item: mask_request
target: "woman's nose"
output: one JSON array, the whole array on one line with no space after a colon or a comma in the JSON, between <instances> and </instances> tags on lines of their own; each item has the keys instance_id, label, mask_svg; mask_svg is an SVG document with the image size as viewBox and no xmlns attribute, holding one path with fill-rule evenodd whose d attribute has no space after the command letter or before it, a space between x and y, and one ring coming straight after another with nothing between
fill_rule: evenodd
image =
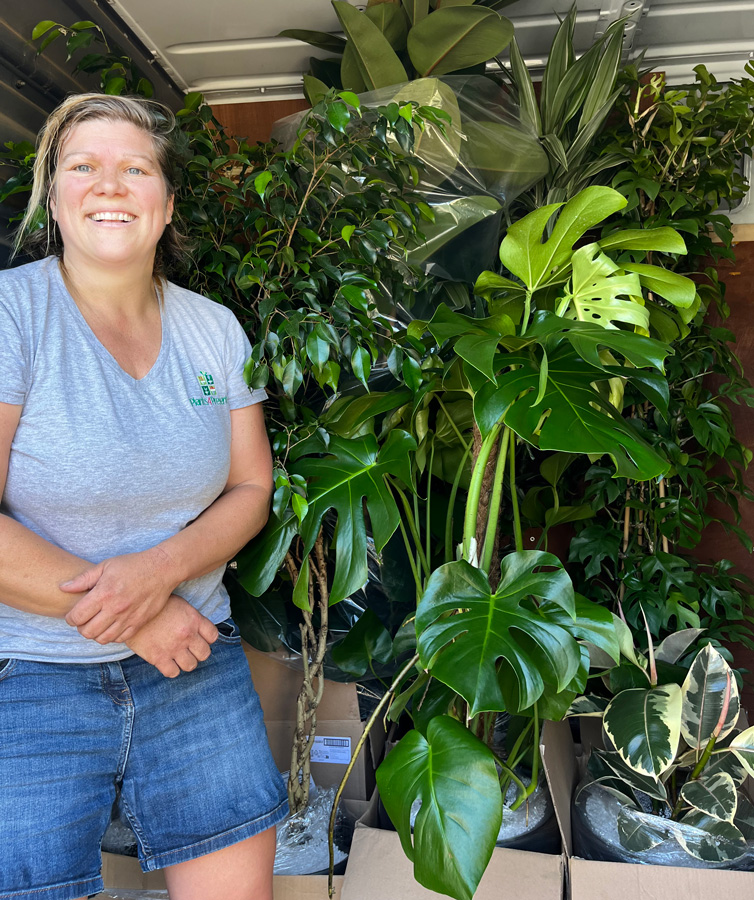
<instances>
[{"instance_id":1,"label":"woman's nose","mask_svg":"<svg viewBox=\"0 0 754 900\"><path fill-rule=\"evenodd\" d=\"M123 193L125 189L124 181L116 168L103 167L99 171L98 177L95 186L96 193L111 194L116 194Z\"/></svg>"}]
</instances>

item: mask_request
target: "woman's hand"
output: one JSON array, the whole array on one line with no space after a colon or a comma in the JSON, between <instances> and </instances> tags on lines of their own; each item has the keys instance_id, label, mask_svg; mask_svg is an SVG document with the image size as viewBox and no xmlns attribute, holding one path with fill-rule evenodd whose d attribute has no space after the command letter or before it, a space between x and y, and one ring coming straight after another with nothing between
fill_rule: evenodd
<instances>
[{"instance_id":1,"label":"woman's hand","mask_svg":"<svg viewBox=\"0 0 754 900\"><path fill-rule=\"evenodd\" d=\"M162 611L177 583L171 576L170 560L165 552L156 547L146 551L113 557L91 567L73 579L60 585L60 589L68 593L88 592L72 608L65 618L68 624L77 628L84 637L105 644L112 642L128 642L141 629Z\"/></svg>"},{"instance_id":2,"label":"woman's hand","mask_svg":"<svg viewBox=\"0 0 754 900\"><path fill-rule=\"evenodd\" d=\"M171 678L177 677L181 671L191 671L196 668L199 662L208 658L211 652L210 645L217 639L218 629L180 596L171 595L161 612L133 635L126 643L135 653L154 666L164 675Z\"/></svg>"}]
</instances>

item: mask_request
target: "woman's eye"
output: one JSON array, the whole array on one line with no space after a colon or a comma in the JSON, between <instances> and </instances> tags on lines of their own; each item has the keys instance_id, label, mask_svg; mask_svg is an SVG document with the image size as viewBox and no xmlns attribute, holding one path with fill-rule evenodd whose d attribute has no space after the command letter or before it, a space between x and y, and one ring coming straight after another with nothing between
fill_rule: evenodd
<instances>
[{"instance_id":1,"label":"woman's eye","mask_svg":"<svg viewBox=\"0 0 754 900\"><path fill-rule=\"evenodd\" d=\"M127 170L128 174L134 174L136 175L143 174L143 170L137 167L129 167Z\"/></svg>"},{"instance_id":2,"label":"woman's eye","mask_svg":"<svg viewBox=\"0 0 754 900\"><path fill-rule=\"evenodd\" d=\"M86 173L91 171L91 167L86 164L79 164L74 167L74 171L77 171Z\"/></svg>"}]
</instances>

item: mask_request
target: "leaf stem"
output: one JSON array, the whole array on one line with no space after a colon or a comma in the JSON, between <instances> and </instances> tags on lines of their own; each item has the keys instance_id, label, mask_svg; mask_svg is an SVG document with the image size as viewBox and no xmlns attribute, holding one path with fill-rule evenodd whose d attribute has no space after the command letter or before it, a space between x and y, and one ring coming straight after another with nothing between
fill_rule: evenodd
<instances>
[{"instance_id":1,"label":"leaf stem","mask_svg":"<svg viewBox=\"0 0 754 900\"><path fill-rule=\"evenodd\" d=\"M446 516L445 537L445 563L453 561L453 527L455 500L457 495L462 475L467 461L471 453L472 447L470 443L466 448L456 472L450 493L448 509Z\"/></svg>"},{"instance_id":2,"label":"leaf stem","mask_svg":"<svg viewBox=\"0 0 754 900\"><path fill-rule=\"evenodd\" d=\"M516 439L515 434L511 433L510 448L510 470L509 474L511 501L514 520L514 535L516 551L520 552L524 550L519 505L516 484L515 453L516 447Z\"/></svg>"},{"instance_id":3,"label":"leaf stem","mask_svg":"<svg viewBox=\"0 0 754 900\"><path fill-rule=\"evenodd\" d=\"M393 695L403 679L419 660L419 655L415 654L406 664L393 681L388 690L383 696L365 724L363 733L356 745L351 759L335 794L329 822L328 837L329 859L328 886L328 896L332 899L334 892L333 884L334 868L334 831L337 809L348 779L356 763L358 757L369 735L382 710Z\"/></svg>"},{"instance_id":4,"label":"leaf stem","mask_svg":"<svg viewBox=\"0 0 754 900\"><path fill-rule=\"evenodd\" d=\"M489 508L487 526L484 541L481 565L481 569L488 575L493 556L500 511L507 453L511 432L506 426L503 431L498 454L491 498Z\"/></svg>"},{"instance_id":5,"label":"leaf stem","mask_svg":"<svg viewBox=\"0 0 754 900\"><path fill-rule=\"evenodd\" d=\"M472 473L465 513L463 544L463 558L470 562L472 553L472 542L476 534L476 525L482 485L486 467L493 448L503 426L501 422L495 425L483 441Z\"/></svg>"}]
</instances>

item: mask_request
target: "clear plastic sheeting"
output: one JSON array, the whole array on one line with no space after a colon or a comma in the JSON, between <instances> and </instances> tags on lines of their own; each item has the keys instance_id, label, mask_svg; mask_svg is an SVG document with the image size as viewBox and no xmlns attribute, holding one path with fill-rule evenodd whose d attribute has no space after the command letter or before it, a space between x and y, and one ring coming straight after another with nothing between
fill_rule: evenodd
<instances>
[{"instance_id":1,"label":"clear plastic sheeting","mask_svg":"<svg viewBox=\"0 0 754 900\"><path fill-rule=\"evenodd\" d=\"M548 172L548 158L531 126L521 120L519 110L504 87L485 75L457 75L440 78L425 78L358 95L363 108L395 105L395 116L402 105L412 102L442 110L448 117L444 130L429 122L422 132L416 127L413 153L423 164L417 191L434 211L434 221L420 224L425 239L409 252L408 261L443 279L473 283L482 271L492 267L497 253L504 210L523 192L542 178ZM273 129L273 137L286 147L292 146L301 121L308 113L304 111L280 120Z\"/></svg>"},{"instance_id":2,"label":"clear plastic sheeting","mask_svg":"<svg viewBox=\"0 0 754 900\"><path fill-rule=\"evenodd\" d=\"M550 793L545 779L540 772L537 788L529 799L516 810L510 808L519 793L517 786L511 782L507 790L504 804L502 821L495 846L511 849L518 849L548 853L557 853L560 849L560 835ZM411 806L410 819L412 830L422 802L417 799ZM531 779L517 772L521 780L527 787L531 783Z\"/></svg>"},{"instance_id":3,"label":"clear plastic sheeting","mask_svg":"<svg viewBox=\"0 0 754 900\"><path fill-rule=\"evenodd\" d=\"M95 895L94 900L168 900L168 892L165 890L137 890L111 889L99 894Z\"/></svg>"},{"instance_id":4,"label":"clear plastic sheeting","mask_svg":"<svg viewBox=\"0 0 754 900\"><path fill-rule=\"evenodd\" d=\"M310 800L305 810L294 816L290 816L277 826L277 843L274 867L274 875L326 874L329 867L328 830L331 811L336 791L335 787L325 790L317 789L312 780L310 790ZM339 805L335 828L334 864L336 875L342 871L346 863L355 823Z\"/></svg>"},{"instance_id":5,"label":"clear plastic sheeting","mask_svg":"<svg viewBox=\"0 0 754 900\"><path fill-rule=\"evenodd\" d=\"M626 800L592 781L578 788L573 806L572 825L575 855L587 859L680 867L729 869L741 871L754 871L754 841L748 841L741 855L727 862L715 862L708 859L730 852L723 844L724 838L717 838L690 825L671 821L636 808ZM647 849L636 851L629 850L622 844L619 829L619 820L624 831L645 836ZM701 859L684 849L683 843L700 849L706 859Z\"/></svg>"}]
</instances>

